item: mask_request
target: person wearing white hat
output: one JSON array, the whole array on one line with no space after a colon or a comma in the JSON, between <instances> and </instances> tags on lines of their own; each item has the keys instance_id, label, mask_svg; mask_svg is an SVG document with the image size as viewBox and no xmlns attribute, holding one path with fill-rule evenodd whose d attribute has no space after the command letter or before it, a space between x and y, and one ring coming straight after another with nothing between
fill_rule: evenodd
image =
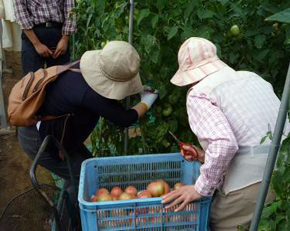
<instances>
[{"instance_id":1,"label":"person wearing white hat","mask_svg":"<svg viewBox=\"0 0 290 231\"><path fill-rule=\"evenodd\" d=\"M74 176L78 179L82 161L92 156L83 143L94 129L100 117L101 116L113 123L122 127L127 127L135 123L152 105L158 96L157 91L147 91L142 85L139 73L140 62L140 58L137 52L133 46L126 42L118 41L111 41L101 50L94 50L85 52L82 56L79 63L73 68L80 68L79 72L70 70L63 73L53 82L46 88L46 98L38 113L39 116L53 115L57 116L66 115L65 117L47 121L42 121L35 126L27 127L19 127L18 131L18 135L21 146L30 158L34 159L41 144L43 139L48 135L53 135L61 142L71 157L73 165ZM69 176L67 164L63 161L62 157L54 147L49 147L46 153L41 158L39 163L44 167L64 178L68 180ZM138 93L142 94L140 103L127 110L119 101L126 97Z\"/></svg>"},{"instance_id":2,"label":"person wearing white hat","mask_svg":"<svg viewBox=\"0 0 290 231\"><path fill-rule=\"evenodd\" d=\"M176 211L182 210L189 202L208 196L213 196L210 215L211 227L213 231L236 231L239 225L247 228L250 224L257 199L270 144L270 139L261 144L262 139L271 127L273 129L275 125L280 103L270 84L255 73L247 71L235 71L219 59L216 53L216 46L207 39L196 37L191 37L183 43L178 53L179 69L170 81L174 84L181 87L185 86L189 87L186 104L190 127L192 131L197 137L202 148L198 152L199 156L204 158L200 171L200 175L194 185L185 186L168 194L163 197L162 203L169 203L165 208L170 208L178 204ZM266 202L274 200L274 194L269 191ZM190 161L195 159L182 153L185 159Z\"/></svg>"}]
</instances>

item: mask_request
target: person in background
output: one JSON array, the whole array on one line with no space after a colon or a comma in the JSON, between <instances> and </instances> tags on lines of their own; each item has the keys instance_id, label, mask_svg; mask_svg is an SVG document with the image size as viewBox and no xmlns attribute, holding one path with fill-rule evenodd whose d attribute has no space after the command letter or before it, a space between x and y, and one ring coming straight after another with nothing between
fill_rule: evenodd
<instances>
[{"instance_id":1,"label":"person in background","mask_svg":"<svg viewBox=\"0 0 290 231\"><path fill-rule=\"evenodd\" d=\"M69 38L72 34L76 32L76 19L70 13L75 4L74 0L26 0L13 0L16 19L23 31L21 36L22 40L21 63L24 76L31 71L33 72L46 65L47 67L55 65L59 65L67 63L70 61Z\"/></svg>"},{"instance_id":2,"label":"person in background","mask_svg":"<svg viewBox=\"0 0 290 231\"><path fill-rule=\"evenodd\" d=\"M86 159L92 157L92 155L83 143L94 129L100 117L102 117L121 127L127 127L137 122L138 118L142 117L145 113L152 105L159 95L156 91L149 91L142 85L139 73L140 58L135 48L126 42L120 41L111 41L101 50L93 50L85 52L81 57L80 62L73 67L81 71L69 70L63 73L53 82L46 87L46 96L43 104L37 113L40 118L51 115L63 117L52 120L38 122L37 124L29 127L19 127L18 132L18 136L21 146L26 154L33 160L38 152L42 142L47 135L52 135L61 143L70 156L73 167L73 173L77 180L79 179L80 170L82 162ZM69 181L69 172L66 162L55 147L50 147L40 158L39 164L50 171ZM141 95L141 101L130 109L126 109L119 101L126 97L137 93Z\"/></svg>"},{"instance_id":3,"label":"person in background","mask_svg":"<svg viewBox=\"0 0 290 231\"><path fill-rule=\"evenodd\" d=\"M279 100L270 84L255 73L247 71L235 71L219 59L216 53L216 46L211 42L203 38L193 37L185 41L181 47L178 54L179 69L170 81L176 86L189 86L186 104L190 127L192 131L197 137L203 149L198 149L198 155L204 158L200 171L201 173L194 185L187 185L164 196L162 201L168 209L176 206L175 211L180 211L190 202L204 197L214 195L210 213L211 226L213 231L236 231L239 225L247 228L250 224L255 207L270 145L270 139L262 144L260 142L267 132L269 127L274 128L280 104ZM266 202L271 202L274 198L274 194L269 191ZM186 160L193 160L191 156L181 153Z\"/></svg>"}]
</instances>

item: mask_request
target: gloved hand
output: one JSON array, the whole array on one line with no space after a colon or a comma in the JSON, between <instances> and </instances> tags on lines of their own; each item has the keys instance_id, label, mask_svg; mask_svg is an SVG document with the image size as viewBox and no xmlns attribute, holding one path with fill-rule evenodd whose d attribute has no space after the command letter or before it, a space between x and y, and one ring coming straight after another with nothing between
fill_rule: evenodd
<instances>
[{"instance_id":1,"label":"gloved hand","mask_svg":"<svg viewBox=\"0 0 290 231\"><path fill-rule=\"evenodd\" d=\"M149 109L158 97L158 91L156 90L153 91L150 87L146 86L145 85L143 89L140 93L141 98L141 102L144 103L147 107L147 109Z\"/></svg>"}]
</instances>

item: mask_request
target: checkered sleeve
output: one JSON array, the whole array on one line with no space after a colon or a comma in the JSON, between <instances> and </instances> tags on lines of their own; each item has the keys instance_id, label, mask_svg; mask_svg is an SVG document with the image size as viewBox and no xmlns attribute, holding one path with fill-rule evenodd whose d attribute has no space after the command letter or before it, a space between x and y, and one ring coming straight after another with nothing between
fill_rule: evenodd
<instances>
[{"instance_id":1,"label":"checkered sleeve","mask_svg":"<svg viewBox=\"0 0 290 231\"><path fill-rule=\"evenodd\" d=\"M19 24L21 29L29 29L33 28L34 25L32 17L29 15L26 4L26 0L13 0L13 6L15 13L16 20L18 24Z\"/></svg>"},{"instance_id":2,"label":"checkered sleeve","mask_svg":"<svg viewBox=\"0 0 290 231\"><path fill-rule=\"evenodd\" d=\"M70 35L76 32L76 27L77 29L76 22L76 18L75 14L72 14L71 11L75 6L75 1L73 0L65 0L64 3L64 25L62 30L62 34L66 35Z\"/></svg>"},{"instance_id":3,"label":"checkered sleeve","mask_svg":"<svg viewBox=\"0 0 290 231\"><path fill-rule=\"evenodd\" d=\"M212 194L222 181L223 176L231 160L238 149L238 145L236 139L226 118L220 109L205 96L199 95L189 94L187 100L187 109L190 126L193 132L201 141L205 141L209 144L205 152L205 161L200 170L201 173L195 184L195 188L197 192L204 196L212 195Z\"/></svg>"}]
</instances>

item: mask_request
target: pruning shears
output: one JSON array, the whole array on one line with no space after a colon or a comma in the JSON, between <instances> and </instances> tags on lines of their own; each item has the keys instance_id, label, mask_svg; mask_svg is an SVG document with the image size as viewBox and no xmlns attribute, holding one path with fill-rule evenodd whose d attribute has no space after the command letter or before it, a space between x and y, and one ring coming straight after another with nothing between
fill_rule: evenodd
<instances>
[{"instance_id":1,"label":"pruning shears","mask_svg":"<svg viewBox=\"0 0 290 231\"><path fill-rule=\"evenodd\" d=\"M170 131L169 132L174 139L178 142L180 149L180 151L182 151L184 155L183 156L183 157L188 156L192 156L194 159L195 161L198 157L198 152L194 146L189 143L185 143L181 141Z\"/></svg>"}]
</instances>

